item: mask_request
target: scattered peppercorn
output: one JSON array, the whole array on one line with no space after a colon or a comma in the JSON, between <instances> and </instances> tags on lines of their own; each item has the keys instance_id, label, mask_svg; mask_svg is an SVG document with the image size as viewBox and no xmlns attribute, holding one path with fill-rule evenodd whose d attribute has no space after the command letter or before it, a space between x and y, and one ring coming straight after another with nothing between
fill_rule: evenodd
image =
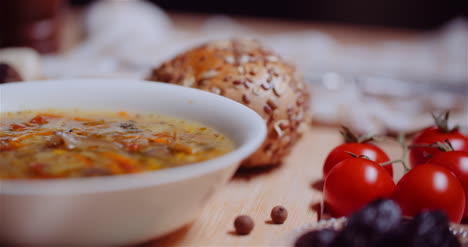
<instances>
[{"instance_id":1,"label":"scattered peppercorn","mask_svg":"<svg viewBox=\"0 0 468 247\"><path fill-rule=\"evenodd\" d=\"M287 210L282 206L277 206L272 209L271 214L272 221L276 224L283 224L287 218L288 214Z\"/></svg>"},{"instance_id":2,"label":"scattered peppercorn","mask_svg":"<svg viewBox=\"0 0 468 247\"><path fill-rule=\"evenodd\" d=\"M244 215L243 215L236 217L236 218L234 222L234 226L237 234L242 235L246 235L250 233L254 227L254 223L251 217Z\"/></svg>"}]
</instances>

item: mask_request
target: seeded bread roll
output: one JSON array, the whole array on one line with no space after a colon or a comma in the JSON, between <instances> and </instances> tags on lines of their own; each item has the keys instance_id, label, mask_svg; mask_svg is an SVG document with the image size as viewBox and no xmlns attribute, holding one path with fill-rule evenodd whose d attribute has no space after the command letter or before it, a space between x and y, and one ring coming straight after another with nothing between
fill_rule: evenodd
<instances>
[{"instance_id":1,"label":"seeded bread roll","mask_svg":"<svg viewBox=\"0 0 468 247\"><path fill-rule=\"evenodd\" d=\"M259 113L266 120L268 127L268 135L262 146L251 156L243 162L242 166L247 167L275 165L279 164L290 151L301 135L301 130L306 126L309 97L308 91L301 77L297 75L295 68L285 62L276 54L262 46L257 40L225 40L208 43L183 53L171 60L164 63L159 67L154 69L148 79L151 80L172 83L205 90L230 98L247 106Z\"/></svg>"}]
</instances>

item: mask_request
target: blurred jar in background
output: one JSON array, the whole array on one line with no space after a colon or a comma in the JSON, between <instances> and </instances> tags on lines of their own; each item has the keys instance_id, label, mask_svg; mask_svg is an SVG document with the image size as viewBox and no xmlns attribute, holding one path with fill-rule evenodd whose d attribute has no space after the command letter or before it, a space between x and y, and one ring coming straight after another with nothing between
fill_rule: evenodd
<instances>
[{"instance_id":1,"label":"blurred jar in background","mask_svg":"<svg viewBox=\"0 0 468 247\"><path fill-rule=\"evenodd\" d=\"M0 47L9 47L13 46L18 47L31 47L42 53L52 53L58 51L60 45L61 13L64 6L64 0L0 0Z\"/></svg>"}]
</instances>

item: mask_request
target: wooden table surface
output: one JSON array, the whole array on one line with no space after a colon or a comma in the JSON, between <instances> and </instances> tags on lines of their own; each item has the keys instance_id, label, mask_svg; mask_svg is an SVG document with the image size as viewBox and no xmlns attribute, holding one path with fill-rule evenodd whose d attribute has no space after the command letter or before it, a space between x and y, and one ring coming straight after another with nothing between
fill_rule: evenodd
<instances>
[{"instance_id":1,"label":"wooden table surface","mask_svg":"<svg viewBox=\"0 0 468 247\"><path fill-rule=\"evenodd\" d=\"M291 237L297 228L317 221L317 207L323 195L319 189L321 178L323 161L330 150L342 141L337 128L313 126L304 136L293 152L284 162L281 166L266 170L237 173L232 180L218 191L205 207L199 219L192 224L176 232L156 241L143 245L146 247L169 246L291 246ZM234 234L233 221L240 214L245 214L251 216L255 223L255 227L251 234L246 236L239 236ZM289 214L287 221L281 225L276 225L269 223L271 209L277 205L282 205L288 210ZM401 153L398 145L388 142L381 145L392 157L398 157ZM396 167L397 174L401 170Z\"/></svg>"},{"instance_id":2,"label":"wooden table surface","mask_svg":"<svg viewBox=\"0 0 468 247\"><path fill-rule=\"evenodd\" d=\"M275 168L239 173L226 185L222 187L206 206L198 219L193 223L177 231L162 238L143 245L144 247L169 246L286 246L291 245L291 237L295 230L304 225L317 221L317 206L320 202L322 197L320 187L322 163L330 150L342 141L337 128L320 126L313 126L304 136L291 155L286 159L282 165ZM344 44L351 44L372 45L388 39L397 40L407 40L417 36L416 33L406 31L332 25L243 18L236 18L236 21L260 33L272 33L286 31L314 30L326 32ZM74 47L82 38L82 33L78 27L80 11L72 11L67 15L63 39L65 51ZM170 14L176 28L183 30L196 30L208 16L181 14ZM240 214L250 215L255 220L255 227L251 234L246 236L238 236L234 234L233 221ZM290 212L287 221L281 225L276 225L269 223L271 209L277 205L283 205ZM398 157L400 153L398 145L385 143L381 146L393 157Z\"/></svg>"}]
</instances>

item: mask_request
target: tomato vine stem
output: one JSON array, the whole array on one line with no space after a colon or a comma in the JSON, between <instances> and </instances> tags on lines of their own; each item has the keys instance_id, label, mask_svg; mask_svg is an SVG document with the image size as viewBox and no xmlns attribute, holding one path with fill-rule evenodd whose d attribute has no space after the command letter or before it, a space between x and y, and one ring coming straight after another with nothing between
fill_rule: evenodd
<instances>
[{"instance_id":1,"label":"tomato vine stem","mask_svg":"<svg viewBox=\"0 0 468 247\"><path fill-rule=\"evenodd\" d=\"M458 125L452 128L449 127L448 123L450 112L451 111L446 111L437 116L436 114L432 113L431 114L434 120L436 125L441 131L445 133L449 133L455 130L459 129L459 127Z\"/></svg>"},{"instance_id":2,"label":"tomato vine stem","mask_svg":"<svg viewBox=\"0 0 468 247\"><path fill-rule=\"evenodd\" d=\"M406 163L405 160L409 151L408 145L406 143L406 136L404 132L400 132L398 136L398 142L401 146L403 150L402 155L399 161L403 166L406 174L410 169Z\"/></svg>"},{"instance_id":3,"label":"tomato vine stem","mask_svg":"<svg viewBox=\"0 0 468 247\"><path fill-rule=\"evenodd\" d=\"M354 158L364 158L370 160L371 160L368 156L364 155L357 155L353 153L348 151L344 151L345 153L349 154Z\"/></svg>"}]
</instances>

